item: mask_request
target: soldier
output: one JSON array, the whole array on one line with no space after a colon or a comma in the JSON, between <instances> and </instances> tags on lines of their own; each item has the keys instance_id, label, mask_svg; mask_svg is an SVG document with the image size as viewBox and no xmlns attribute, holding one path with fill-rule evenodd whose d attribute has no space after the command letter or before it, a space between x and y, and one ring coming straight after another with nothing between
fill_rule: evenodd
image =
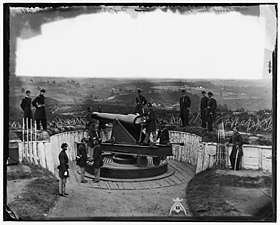
<instances>
[{"instance_id":1,"label":"soldier","mask_svg":"<svg viewBox=\"0 0 280 225\"><path fill-rule=\"evenodd\" d=\"M204 91L202 91L202 96L200 106L200 112L202 124L202 128L206 128L206 112L208 104L208 99L206 95L206 92Z\"/></svg>"},{"instance_id":2,"label":"soldier","mask_svg":"<svg viewBox=\"0 0 280 225\"><path fill-rule=\"evenodd\" d=\"M217 105L216 100L211 96L213 96L212 92L208 92L208 96L209 98L207 104L207 116L208 130L209 132L213 131L213 127L212 126L216 116L216 111Z\"/></svg>"},{"instance_id":3,"label":"soldier","mask_svg":"<svg viewBox=\"0 0 280 225\"><path fill-rule=\"evenodd\" d=\"M145 114L144 113L144 108L143 108L146 104L147 102L144 96L141 95L141 91L139 88L137 91L138 96L136 98L136 102L135 113L134 111L135 115L137 113L141 115Z\"/></svg>"},{"instance_id":4,"label":"soldier","mask_svg":"<svg viewBox=\"0 0 280 225\"><path fill-rule=\"evenodd\" d=\"M105 142L106 141L108 141L109 140L107 126L106 122L103 120L99 120L98 133L100 138L101 137L104 135ZM103 112L101 106L98 106L98 112L101 113Z\"/></svg>"},{"instance_id":5,"label":"soldier","mask_svg":"<svg viewBox=\"0 0 280 225\"><path fill-rule=\"evenodd\" d=\"M191 105L191 101L190 97L186 95L186 91L184 90L182 90L182 96L180 98L180 115L182 123L182 127L189 126L189 108Z\"/></svg>"},{"instance_id":6,"label":"soldier","mask_svg":"<svg viewBox=\"0 0 280 225\"><path fill-rule=\"evenodd\" d=\"M100 144L102 140L100 138L96 137L93 140L95 148L94 146L93 158L93 162L94 172L95 178L91 181L95 182L99 182L100 180L100 168L103 166L102 151Z\"/></svg>"},{"instance_id":7,"label":"soldier","mask_svg":"<svg viewBox=\"0 0 280 225\"><path fill-rule=\"evenodd\" d=\"M159 139L159 144L169 145L168 144L170 143L169 138L169 132L167 128L166 129L167 121L162 121L160 125L160 130L159 128L157 139L159 138L160 140Z\"/></svg>"},{"instance_id":8,"label":"soldier","mask_svg":"<svg viewBox=\"0 0 280 225\"><path fill-rule=\"evenodd\" d=\"M66 183L67 179L69 176L69 170L68 157L66 153L67 147L68 147L67 143L63 143L61 146L62 149L60 153L58 159L59 157L59 163L60 163L58 167L59 171L59 179L60 177L59 184L59 195L63 197L65 197L65 195L69 195L65 192L66 187Z\"/></svg>"},{"instance_id":9,"label":"soldier","mask_svg":"<svg viewBox=\"0 0 280 225\"><path fill-rule=\"evenodd\" d=\"M147 104L148 110L149 111L145 114L146 118L145 120L146 124L146 136L144 140L144 144L148 144L148 143L150 139L150 134L152 134L153 138L153 142L150 143L151 147L152 146L155 144L156 140L156 118L155 113L152 107L152 104L150 103Z\"/></svg>"},{"instance_id":10,"label":"soldier","mask_svg":"<svg viewBox=\"0 0 280 225\"><path fill-rule=\"evenodd\" d=\"M88 134L89 138L88 145L88 152L89 156L92 156L93 152L94 143L93 142L93 138L98 136L98 131L97 133L99 121L95 119L92 118L92 107L88 107L87 110L88 111L86 117L86 129L88 129Z\"/></svg>"},{"instance_id":11,"label":"soldier","mask_svg":"<svg viewBox=\"0 0 280 225\"><path fill-rule=\"evenodd\" d=\"M88 162L87 159L86 142L86 138L82 138L81 143L79 146L77 153L77 158L76 156L77 162L78 167L79 165L81 178L81 183L86 183L89 181L85 180L85 171L86 163Z\"/></svg>"},{"instance_id":12,"label":"soldier","mask_svg":"<svg viewBox=\"0 0 280 225\"><path fill-rule=\"evenodd\" d=\"M22 109L24 113L24 118L25 128L29 129L30 128L32 127L32 114L31 105L32 101L31 96L30 98L31 92L28 90L27 89L25 98L23 98L21 103L20 106Z\"/></svg>"},{"instance_id":13,"label":"soldier","mask_svg":"<svg viewBox=\"0 0 280 225\"><path fill-rule=\"evenodd\" d=\"M34 118L36 121L37 126L37 130L40 130L40 123L42 123L43 130L46 130L47 124L46 114L45 107L45 97L44 95L46 91L44 90L46 89L42 89L40 92L40 95L35 98L32 103L32 104L36 109L35 113Z\"/></svg>"},{"instance_id":14,"label":"soldier","mask_svg":"<svg viewBox=\"0 0 280 225\"><path fill-rule=\"evenodd\" d=\"M233 127L233 134L229 141L229 142L226 143L227 147L229 143L231 143L233 144L232 149L230 156L230 161L232 170L239 170L241 159L243 155L242 144L243 146L243 139L241 135L238 131L238 129L235 125L235 127Z\"/></svg>"}]
</instances>

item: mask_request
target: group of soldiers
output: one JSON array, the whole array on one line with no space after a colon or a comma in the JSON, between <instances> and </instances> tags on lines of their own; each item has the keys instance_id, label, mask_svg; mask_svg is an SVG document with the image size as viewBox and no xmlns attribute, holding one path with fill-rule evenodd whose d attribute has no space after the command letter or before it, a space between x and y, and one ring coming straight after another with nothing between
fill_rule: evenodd
<instances>
[{"instance_id":1,"label":"group of soldiers","mask_svg":"<svg viewBox=\"0 0 280 225\"><path fill-rule=\"evenodd\" d=\"M200 115L202 124L202 128L206 128L207 127L209 132L213 131L213 123L215 119L216 115L217 103L215 99L213 98L213 94L212 92L208 92L208 97L206 96L206 92L202 90L202 96L200 104ZM182 128L183 127L189 126L189 115L191 104L191 100L189 96L187 95L185 90L182 90L182 95L180 98L180 116L182 124ZM148 109L148 113L146 113L146 115L150 114L150 118L155 118L151 103L147 103L147 102L146 98L141 94L141 90L139 88L137 91L136 104L136 106L134 112L135 113L137 113L141 115L145 115L144 106L147 104ZM152 123L152 128L156 125ZM152 129L152 133L156 130ZM151 119L154 121L155 123L155 119ZM149 128L148 131L150 130Z\"/></svg>"},{"instance_id":2,"label":"group of soldiers","mask_svg":"<svg viewBox=\"0 0 280 225\"><path fill-rule=\"evenodd\" d=\"M100 181L100 168L103 166L102 151L100 144L102 140L96 137L92 139L93 142L94 150L92 154L89 158L87 155L87 147L88 139L84 137L82 139L77 151L76 161L78 161L76 163L79 168L79 170L81 178L81 183L85 183L89 182L85 179L85 171L86 165L89 165L93 167L94 171L94 179L91 181L96 183ZM59 178L59 195L63 197L65 197L69 195L66 191L66 186L67 180L69 176L69 159L67 154L68 144L66 143L62 143L61 148L61 150L58 157L59 161L58 172Z\"/></svg>"},{"instance_id":3,"label":"group of soldiers","mask_svg":"<svg viewBox=\"0 0 280 225\"><path fill-rule=\"evenodd\" d=\"M208 92L208 97L206 96L206 92L204 91L202 91L202 96L200 106L200 112L202 124L202 128L206 128L206 124L209 132L213 131L213 123L215 119L216 115L217 104L215 98L214 100L212 92Z\"/></svg>"},{"instance_id":4,"label":"group of soldiers","mask_svg":"<svg viewBox=\"0 0 280 225\"><path fill-rule=\"evenodd\" d=\"M44 96L46 91L45 89L41 89L40 92L39 96L37 96L32 102L31 95L31 91L29 90L26 91L26 95L25 98L23 98L21 103L20 106L24 113L24 117L25 129L29 129L33 126L32 122L33 118L31 106L35 107L36 108L34 116L34 118L36 122L36 126L37 130L40 130L42 124L43 131L44 130L46 130L47 126L47 121L45 107L45 96Z\"/></svg>"},{"instance_id":5,"label":"group of soldiers","mask_svg":"<svg viewBox=\"0 0 280 225\"><path fill-rule=\"evenodd\" d=\"M32 102L31 96L30 98L31 93L28 89L26 92L26 96L22 100L20 106L24 113L24 119L25 127L30 128L32 125L32 121L33 117L31 107L33 105L36 109L34 116L36 123L36 127L39 131L42 125L43 130L46 130L47 126L47 121L45 107L45 89L41 89L39 97L38 95ZM155 138L156 124L156 120L154 111L151 103L148 103L145 97L141 94L141 90L137 89L136 106L134 112L135 114L139 114L147 118L146 122L147 124L146 131L148 135L152 134L154 140ZM208 125L208 131L213 131L213 124L216 114L217 103L213 96L212 92L208 92L208 97L206 96L206 92L202 90L202 96L200 106L200 112L202 124L202 128L206 128L206 125ZM189 126L189 109L191 105L191 101L190 97L186 95L186 91L182 89L182 95L180 98L180 116L182 123L183 127ZM95 130L100 130L104 131L106 138L107 136L106 127L104 122L100 121L99 127ZM90 115L92 111L92 107L88 107L88 115ZM148 110L146 113L143 106L147 105ZM98 108L98 112L102 112L100 105ZM87 116L88 125L91 119ZM147 143L149 137L143 142ZM94 124L99 123L96 120Z\"/></svg>"},{"instance_id":6,"label":"group of soldiers","mask_svg":"<svg viewBox=\"0 0 280 225\"><path fill-rule=\"evenodd\" d=\"M161 122L160 132L156 136L156 117L155 112L151 103L148 103L145 97L141 94L141 90L139 88L137 91L136 104L136 106L134 112L136 114L143 116L144 120L142 121L145 126L146 129L145 138L141 144L145 145L149 145L153 146L156 142L157 139L160 138L160 143L167 142L165 143L169 142L169 139L168 132L164 131L167 129L164 129L165 121ZM143 106L147 105L147 111L146 113ZM149 139L152 134L152 140ZM141 126L141 131L143 128L143 126Z\"/></svg>"},{"instance_id":7,"label":"group of soldiers","mask_svg":"<svg viewBox=\"0 0 280 225\"><path fill-rule=\"evenodd\" d=\"M94 177L93 182L99 182L100 178L100 168L103 164L101 153L102 151L100 146L102 133L105 139L109 140L106 121L97 120L92 117L93 108L88 106L86 117L86 129L88 130L89 138L83 138L77 152L77 165L80 167L81 183L88 183L85 179L85 168L87 164L90 164L90 158L92 158L95 178ZM156 116L152 104L147 102L140 89L137 90L136 105L134 113L143 116L146 130L146 136L142 144L153 146L158 138L160 139L160 144L170 144L169 139L169 132L166 127L167 123L166 121L161 121L157 137L156 134ZM200 113L203 129L208 125L208 131L212 131L213 129L212 125L215 118L217 105L212 93L208 91L208 97L206 96L206 92L202 90L202 95L200 107ZM68 146L67 143L63 143L61 147L62 149L59 155L59 159L60 163L59 168L59 175L60 179L59 190L59 195L64 197L68 195L65 191L66 185L66 181L69 176L68 156L67 156L66 151ZM234 131L233 135L229 141L233 143L233 146L230 158L232 169L238 170L243 153L242 148L243 140L236 127L232 130ZM190 97L186 95L186 91L184 89L180 98L180 115L182 122L182 126L189 126L189 109L191 105L191 101ZM37 97L32 103L36 108L37 115L44 106L44 96L45 90L41 90L40 96ZM33 113L29 110L25 109L31 106L30 92L27 92L25 99L24 98L21 105L26 117ZM102 114L102 109L98 105L97 111ZM144 108L147 104L147 111L145 112ZM42 121L43 127L44 129L44 121ZM152 133L152 138L150 141L150 136Z\"/></svg>"},{"instance_id":8,"label":"group of soldiers","mask_svg":"<svg viewBox=\"0 0 280 225\"><path fill-rule=\"evenodd\" d=\"M140 115L144 117L143 123L146 129L146 136L142 143L142 144L147 145L150 143L150 145L154 145L159 137L161 143L168 143L166 132L160 132L156 136L156 116L152 104L147 102L146 98L141 94L141 90L137 89L136 104L134 111L134 114ZM206 96L206 92L202 90L202 95L200 107L200 112L202 124L202 129L208 127L209 132L213 131L213 123L215 119L217 105L216 101L213 97L212 92L208 92L208 97ZM92 107L88 107L88 111L86 117L86 127L89 132L89 146L91 149L92 142L91 140L95 137L101 137L102 133L105 140L109 141L108 132L106 127L106 123L101 120L99 121L92 118ZM189 126L189 109L191 105L191 101L190 97L186 95L186 91L182 89L182 95L180 98L180 116L182 123L183 127ZM160 131L164 130L164 128L167 123L166 121L160 121ZM102 112L101 106L98 106L98 112ZM147 110L145 110L145 106L147 106ZM152 139L150 140L151 135L152 135Z\"/></svg>"},{"instance_id":9,"label":"group of soldiers","mask_svg":"<svg viewBox=\"0 0 280 225\"><path fill-rule=\"evenodd\" d=\"M202 128L206 128L207 125L207 127L209 132L213 131L213 123L215 119L216 115L216 111L217 105L216 101L213 97L213 93L212 92L208 92L208 97L206 96L206 92L202 90L202 96L200 104L200 115L202 124ZM182 126L184 127L189 126L189 109L191 105L191 101L190 97L186 95L186 91L182 89L182 95L180 98L180 117L182 122Z\"/></svg>"}]
</instances>

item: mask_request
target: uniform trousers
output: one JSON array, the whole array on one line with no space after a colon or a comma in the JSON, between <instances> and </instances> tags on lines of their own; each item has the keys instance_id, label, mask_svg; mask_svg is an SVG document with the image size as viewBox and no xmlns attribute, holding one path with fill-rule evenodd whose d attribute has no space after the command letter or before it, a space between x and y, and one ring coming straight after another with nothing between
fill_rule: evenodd
<instances>
[{"instance_id":1,"label":"uniform trousers","mask_svg":"<svg viewBox=\"0 0 280 225\"><path fill-rule=\"evenodd\" d=\"M40 124L42 124L43 130L46 130L47 124L47 120L45 119L36 119L36 122L37 130L40 130L40 126L41 128Z\"/></svg>"},{"instance_id":2,"label":"uniform trousers","mask_svg":"<svg viewBox=\"0 0 280 225\"><path fill-rule=\"evenodd\" d=\"M59 181L59 194L63 194L62 195L65 193L66 185L67 178L60 178Z\"/></svg>"},{"instance_id":3,"label":"uniform trousers","mask_svg":"<svg viewBox=\"0 0 280 225\"><path fill-rule=\"evenodd\" d=\"M80 169L81 181L84 181L85 179L85 167L80 167Z\"/></svg>"},{"instance_id":4,"label":"uniform trousers","mask_svg":"<svg viewBox=\"0 0 280 225\"><path fill-rule=\"evenodd\" d=\"M149 131L151 132L146 132L146 136L144 140L144 143L148 143L150 139L150 135L152 134L152 142L150 143L155 143L156 141L156 131Z\"/></svg>"}]
</instances>

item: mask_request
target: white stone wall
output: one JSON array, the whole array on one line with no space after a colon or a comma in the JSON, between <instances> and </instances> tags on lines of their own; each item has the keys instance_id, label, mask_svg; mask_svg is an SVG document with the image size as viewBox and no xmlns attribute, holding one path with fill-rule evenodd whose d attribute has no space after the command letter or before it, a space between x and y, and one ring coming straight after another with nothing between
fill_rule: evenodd
<instances>
[{"instance_id":1,"label":"white stone wall","mask_svg":"<svg viewBox=\"0 0 280 225\"><path fill-rule=\"evenodd\" d=\"M197 161L199 146L200 142L202 139L201 137L193 134L191 134L184 132L173 131L169 131L170 138L170 142L173 143L182 143L185 145L176 144L172 144L172 148L173 156L169 157L171 159L179 161L188 163L192 165L196 165Z\"/></svg>"},{"instance_id":2,"label":"white stone wall","mask_svg":"<svg viewBox=\"0 0 280 225\"><path fill-rule=\"evenodd\" d=\"M77 148L75 143L80 141L83 137L87 137L87 133L83 131L73 131L69 132L65 132L51 136L49 140L37 141L33 141L28 143L18 142L19 150L19 161L22 162L23 160L40 165L45 168L54 173L54 172L59 164L58 156L61 150L61 143L67 143L68 147L67 154L70 160L74 160L76 156Z\"/></svg>"},{"instance_id":3,"label":"white stone wall","mask_svg":"<svg viewBox=\"0 0 280 225\"><path fill-rule=\"evenodd\" d=\"M212 168L215 164L216 160L216 154L218 147L218 143L209 143L201 142L202 138L196 135L183 132L175 131L169 131L171 143L184 143L183 147L177 144L173 144L172 147L173 156L169 157L169 159L175 160L188 163L192 165L196 165L196 174L208 168ZM259 169L271 172L272 170L272 146L243 145L243 150L244 154L242 158L241 168L246 169ZM229 145L229 147L226 147L226 159L228 167L230 167L229 155L230 155L232 149L232 145Z\"/></svg>"},{"instance_id":4,"label":"white stone wall","mask_svg":"<svg viewBox=\"0 0 280 225\"><path fill-rule=\"evenodd\" d=\"M87 137L87 132L81 131L70 131L51 136L49 140L40 141L34 142L34 141L27 143L18 142L19 150L19 161L22 162L23 160L40 165L45 168L54 173L59 163L58 156L61 149L61 144L65 142L68 144L68 149L67 154L70 160L75 160L77 150L75 143L80 141L83 137ZM170 142L179 144L172 144L172 148L173 156L168 157L169 159L184 162L192 165L196 165L196 173L200 172L208 168L212 168L215 164L218 145L217 143L209 143L201 142L202 138L196 135L183 132L174 131L170 131ZM272 146L263 146L243 145L244 156L242 158L242 163L241 167L245 169L260 169L272 172ZM227 165L230 166L229 158L232 148L232 144L228 147L226 147L227 155ZM184 145L180 145L179 143L184 143Z\"/></svg>"}]
</instances>

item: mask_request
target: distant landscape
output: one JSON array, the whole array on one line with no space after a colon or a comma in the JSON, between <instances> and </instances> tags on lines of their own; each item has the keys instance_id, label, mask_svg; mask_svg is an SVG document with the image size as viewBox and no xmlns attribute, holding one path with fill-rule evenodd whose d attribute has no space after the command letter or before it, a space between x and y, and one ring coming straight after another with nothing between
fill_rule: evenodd
<instances>
[{"instance_id":1,"label":"distant landscape","mask_svg":"<svg viewBox=\"0 0 280 225\"><path fill-rule=\"evenodd\" d=\"M36 97L41 89L46 89L46 103L48 120L50 121L59 118L79 118L83 116L88 106L92 106L95 112L97 109L97 105L101 105L104 112L127 114L133 112L135 105L136 89L140 88L147 101L153 104L158 114L159 120L164 119L178 121L179 115L179 99L181 95L181 90L185 89L190 97L192 102L191 108L191 115L198 124L199 116L198 117L201 94L202 90L213 92L214 97L217 101L218 107L217 114L224 116L242 114L246 113L247 118L244 122L248 121L250 115L260 115L259 120L264 118L269 119L266 131L271 131L272 127L272 80L170 80L162 80L110 79L88 78L70 78L38 77L13 77L10 79L9 108L9 121L20 123L23 115L19 105L22 99L25 95L25 90L30 90L32 99ZM252 125L247 123L247 127Z\"/></svg>"}]
</instances>

